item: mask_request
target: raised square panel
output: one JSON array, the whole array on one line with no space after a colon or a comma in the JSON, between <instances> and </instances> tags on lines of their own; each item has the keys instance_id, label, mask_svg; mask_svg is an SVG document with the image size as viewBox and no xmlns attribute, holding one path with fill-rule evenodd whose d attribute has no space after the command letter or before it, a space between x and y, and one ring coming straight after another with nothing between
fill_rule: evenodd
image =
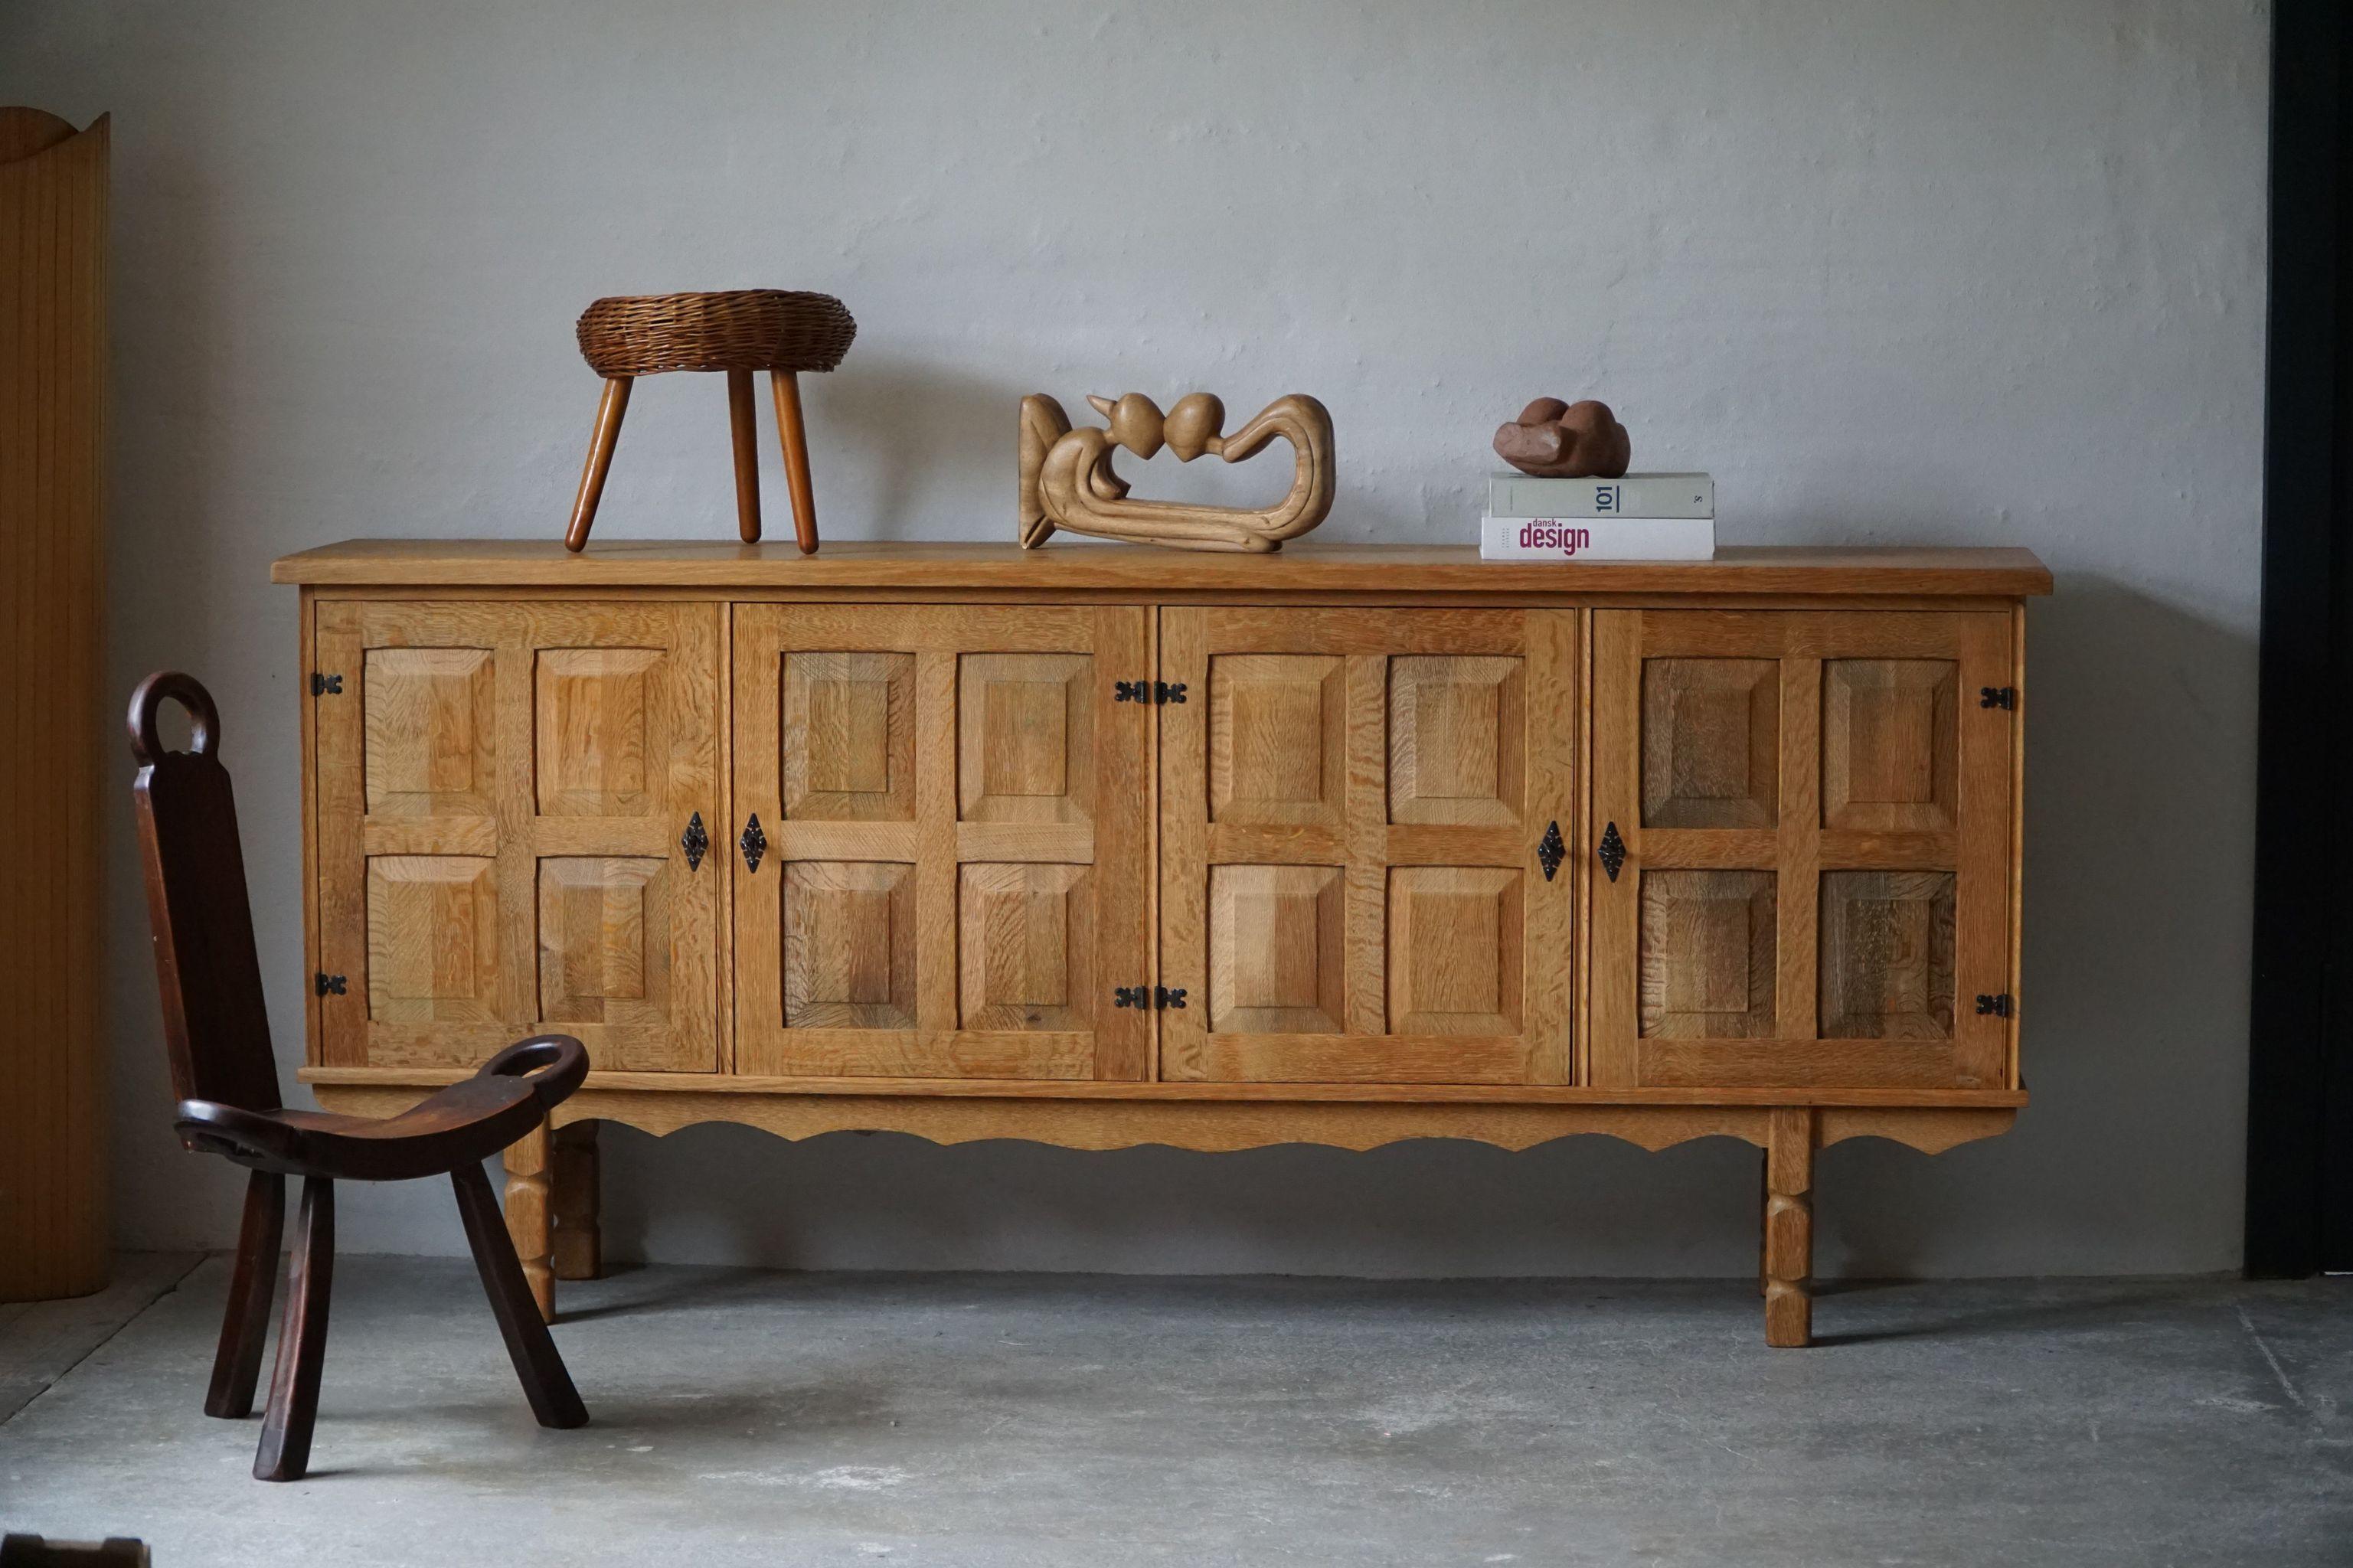
<instances>
[{"instance_id":1,"label":"raised square panel","mask_svg":"<svg viewBox=\"0 0 2353 1568\"><path fill-rule=\"evenodd\" d=\"M1891 831L1937 831L1953 827L1957 778L1957 666L1954 661L1933 659L1836 659L1822 664L1822 825L1829 828Z\"/></svg>"},{"instance_id":2,"label":"raised square panel","mask_svg":"<svg viewBox=\"0 0 2353 1568\"><path fill-rule=\"evenodd\" d=\"M495 730L492 715L494 659L491 649L473 647L377 647L365 651L360 697L364 711L365 810L372 815L409 816L494 816Z\"/></svg>"},{"instance_id":3,"label":"raised square panel","mask_svg":"<svg viewBox=\"0 0 2353 1568\"><path fill-rule=\"evenodd\" d=\"M1641 771L1643 825L1667 828L1753 828L1777 826L1778 799L1778 662L1771 659L1672 658L1644 660L1641 685Z\"/></svg>"},{"instance_id":4,"label":"raised square panel","mask_svg":"<svg viewBox=\"0 0 2353 1568\"><path fill-rule=\"evenodd\" d=\"M959 1007L963 1027L977 1030L1079 1030L1091 1027L1095 988L1088 902L1089 868L1071 864L973 864L959 868Z\"/></svg>"},{"instance_id":5,"label":"raised square panel","mask_svg":"<svg viewBox=\"0 0 2353 1568\"><path fill-rule=\"evenodd\" d=\"M1344 819L1344 662L1335 656L1218 655L1208 662L1209 818L1222 823L1340 826Z\"/></svg>"},{"instance_id":6,"label":"raised square panel","mask_svg":"<svg viewBox=\"0 0 2353 1568\"><path fill-rule=\"evenodd\" d=\"M1024 653L966 653L959 658L957 718L959 805L963 820L987 822L1082 822L1088 820L1092 786L1092 658L1086 655Z\"/></svg>"},{"instance_id":7,"label":"raised square panel","mask_svg":"<svg viewBox=\"0 0 2353 1568\"><path fill-rule=\"evenodd\" d=\"M784 1024L789 1027L913 1028L915 1022L914 878L913 866L900 863L799 861L786 865L784 889Z\"/></svg>"},{"instance_id":8,"label":"raised square panel","mask_svg":"<svg viewBox=\"0 0 2353 1568\"><path fill-rule=\"evenodd\" d=\"M385 856L367 861L366 899L369 1016L374 1022L397 1024L497 1022L498 921L496 861L483 857Z\"/></svg>"},{"instance_id":9,"label":"raised square panel","mask_svg":"<svg viewBox=\"0 0 2353 1568\"><path fill-rule=\"evenodd\" d=\"M1388 888L1388 1027L1391 1033L1422 1035L1499 1035L1515 1033L1519 1026L1523 964L1522 879L1519 871L1503 868L1415 867L1392 869Z\"/></svg>"},{"instance_id":10,"label":"raised square panel","mask_svg":"<svg viewBox=\"0 0 2353 1568\"><path fill-rule=\"evenodd\" d=\"M642 816L653 808L652 752L659 667L665 656L659 648L543 648L534 665L535 788L539 812L549 816Z\"/></svg>"},{"instance_id":11,"label":"raised square panel","mask_svg":"<svg viewBox=\"0 0 2353 1568\"><path fill-rule=\"evenodd\" d=\"M1776 941L1776 882L1774 873L1760 871L1660 870L1641 874L1639 973L1641 1031L1645 1037L1730 1038L1769 1037L1775 1032Z\"/></svg>"},{"instance_id":12,"label":"raised square panel","mask_svg":"<svg viewBox=\"0 0 2353 1568\"><path fill-rule=\"evenodd\" d=\"M1221 1033L1338 1033L1344 1015L1342 940L1344 877L1337 867L1219 865L1209 868L1209 1028Z\"/></svg>"},{"instance_id":13,"label":"raised square panel","mask_svg":"<svg viewBox=\"0 0 2353 1568\"><path fill-rule=\"evenodd\" d=\"M1948 1039L1952 1035L1955 1001L1955 876L1949 872L1854 870L1824 873L1821 879L1820 1000L1821 1037L1828 1038Z\"/></svg>"},{"instance_id":14,"label":"raised square panel","mask_svg":"<svg viewBox=\"0 0 2353 1568\"><path fill-rule=\"evenodd\" d=\"M802 820L905 821L914 817L913 686L915 663L913 654L895 652L796 651L784 654L779 681L780 719L778 770L785 816Z\"/></svg>"},{"instance_id":15,"label":"raised square panel","mask_svg":"<svg viewBox=\"0 0 2353 1568\"><path fill-rule=\"evenodd\" d=\"M1388 685L1389 803L1392 822L1512 826L1519 818L1523 767L1522 662L1518 658L1479 656L1409 656L1391 658Z\"/></svg>"},{"instance_id":16,"label":"raised square panel","mask_svg":"<svg viewBox=\"0 0 2353 1568\"><path fill-rule=\"evenodd\" d=\"M541 1019L551 1022L654 1023L663 1019L667 987L667 951L660 938L664 923L653 905L665 860L649 858L564 857L541 859L538 871L539 986Z\"/></svg>"}]
</instances>

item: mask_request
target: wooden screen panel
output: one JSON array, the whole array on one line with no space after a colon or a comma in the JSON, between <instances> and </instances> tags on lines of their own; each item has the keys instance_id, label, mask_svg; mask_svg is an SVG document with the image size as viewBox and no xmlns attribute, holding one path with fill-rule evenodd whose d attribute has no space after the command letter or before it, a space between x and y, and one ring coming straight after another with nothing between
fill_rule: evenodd
<instances>
[{"instance_id":1,"label":"wooden screen panel","mask_svg":"<svg viewBox=\"0 0 2353 1568\"><path fill-rule=\"evenodd\" d=\"M1092 658L1083 654L965 654L958 659L959 809L962 820L983 822L1084 822L1092 791L1092 743L1095 672Z\"/></svg>"},{"instance_id":2,"label":"wooden screen panel","mask_svg":"<svg viewBox=\"0 0 2353 1568\"><path fill-rule=\"evenodd\" d=\"M1821 879L1820 1033L1825 1037L1949 1039L1955 1020L1955 878L1953 872L1827 871Z\"/></svg>"},{"instance_id":3,"label":"wooden screen panel","mask_svg":"<svg viewBox=\"0 0 2353 1568\"><path fill-rule=\"evenodd\" d=\"M486 647L390 647L366 649L360 676L364 738L363 763L366 810L371 816L489 816L496 811L497 737L493 710L493 652Z\"/></svg>"},{"instance_id":4,"label":"wooden screen panel","mask_svg":"<svg viewBox=\"0 0 2353 1568\"><path fill-rule=\"evenodd\" d=\"M539 650L535 660L533 713L536 734L534 782L539 812L543 816L610 817L643 816L656 805L649 772L652 738L666 727L658 710L662 689L658 673L664 656L660 649L632 647L568 647Z\"/></svg>"},{"instance_id":5,"label":"wooden screen panel","mask_svg":"<svg viewBox=\"0 0 2353 1568\"><path fill-rule=\"evenodd\" d=\"M373 857L367 863L367 1004L371 1017L395 1024L498 1023L501 1016L499 1003L499 906L496 860L476 856L392 856Z\"/></svg>"},{"instance_id":6,"label":"wooden screen panel","mask_svg":"<svg viewBox=\"0 0 2353 1568\"><path fill-rule=\"evenodd\" d=\"M1957 804L1957 663L1949 659L1824 659L1821 708L1821 825L1827 828L1890 831L1951 830Z\"/></svg>"},{"instance_id":7,"label":"wooden screen panel","mask_svg":"<svg viewBox=\"0 0 2353 1568\"><path fill-rule=\"evenodd\" d=\"M735 1071L761 1076L1004 1079L1142 1078L1149 1071L1150 1010L1110 1007L1112 988L1148 985L1148 706L1113 700L1113 682L1150 671L1147 616L1133 607L742 605L735 608L733 666L735 833L756 814L768 847L757 870L734 869ZM826 730L836 762L797 761L816 729Z\"/></svg>"},{"instance_id":8,"label":"wooden screen panel","mask_svg":"<svg viewBox=\"0 0 2353 1568\"><path fill-rule=\"evenodd\" d=\"M1388 774L1392 822L1516 826L1523 791L1524 714L1524 660L1514 658L1464 656L1405 656L1389 660Z\"/></svg>"},{"instance_id":9,"label":"wooden screen panel","mask_svg":"<svg viewBox=\"0 0 2353 1568\"><path fill-rule=\"evenodd\" d=\"M1771 827L1778 818L1778 667L1769 658L1666 658L1646 659L1641 671L1641 819L1647 826L1695 828Z\"/></svg>"},{"instance_id":10,"label":"wooden screen panel","mask_svg":"<svg viewBox=\"0 0 2353 1568\"><path fill-rule=\"evenodd\" d=\"M962 866L959 893L959 1015L964 1029L1082 1031L1092 1026L1099 994L1092 958L1091 872L1087 867L1052 864L974 864Z\"/></svg>"},{"instance_id":11,"label":"wooden screen panel","mask_svg":"<svg viewBox=\"0 0 2353 1568\"><path fill-rule=\"evenodd\" d=\"M691 815L702 813L708 831L723 819L717 776L717 605L329 601L315 606L315 661L342 686L315 699L320 969L343 984L318 998L321 1058L329 1065L474 1067L513 1040L547 1027L578 1035L599 1069L711 1071L719 1067L717 884L726 867L716 854L690 872L678 840Z\"/></svg>"},{"instance_id":12,"label":"wooden screen panel","mask_svg":"<svg viewBox=\"0 0 2353 1568\"><path fill-rule=\"evenodd\" d=\"M2012 619L2007 612L1609 611L1594 613L1593 825L1625 847L1618 876L1592 868L1591 1080L1600 1087L2002 1088L2013 1083L2011 1026L1996 1010L1977 1014L1973 998L2011 990L2011 712L1960 700L1962 694L2010 682ZM1747 741L1749 780L1765 776L1755 743L1769 715L1776 787L1767 820L1761 788L1738 789L1730 773L1674 762L1680 742L1651 728L1700 729L1697 712L1722 735Z\"/></svg>"},{"instance_id":13,"label":"wooden screen panel","mask_svg":"<svg viewBox=\"0 0 2353 1568\"><path fill-rule=\"evenodd\" d=\"M784 653L776 683L781 707L778 756L781 804L772 817L807 820L913 822L914 815L914 658L907 653L812 650Z\"/></svg>"},{"instance_id":14,"label":"wooden screen panel","mask_svg":"<svg viewBox=\"0 0 2353 1568\"><path fill-rule=\"evenodd\" d=\"M1578 873L1574 862L1546 878L1537 853L1549 826L1572 842L1579 832L1572 789L1578 700L1576 611L1184 608L1162 611L1160 675L1196 695L1161 709L1161 982L1195 1000L1160 1015L1162 1078L1187 1081L1566 1083L1573 1078L1574 919Z\"/></svg>"},{"instance_id":15,"label":"wooden screen panel","mask_svg":"<svg viewBox=\"0 0 2353 1568\"><path fill-rule=\"evenodd\" d=\"M915 1026L915 868L910 864L794 861L784 867L782 1022L789 1028L908 1029Z\"/></svg>"},{"instance_id":16,"label":"wooden screen panel","mask_svg":"<svg viewBox=\"0 0 2353 1568\"><path fill-rule=\"evenodd\" d=\"M1207 690L1209 819L1222 823L1339 826L1344 816L1345 705L1343 660L1335 657L1310 655L1240 655L1211 658L1206 682L1197 677L1190 686Z\"/></svg>"},{"instance_id":17,"label":"wooden screen panel","mask_svg":"<svg viewBox=\"0 0 2353 1568\"><path fill-rule=\"evenodd\" d=\"M1388 1033L1405 1035L1510 1036L1519 1029L1524 961L1523 873L1506 868L1406 867L1390 871L1388 914Z\"/></svg>"},{"instance_id":18,"label":"wooden screen panel","mask_svg":"<svg viewBox=\"0 0 2353 1568\"><path fill-rule=\"evenodd\" d=\"M1221 1033L1268 1035L1340 1032L1344 1013L1343 902L1345 869L1335 866L1214 866L1209 872L1208 1020L1210 1028Z\"/></svg>"},{"instance_id":19,"label":"wooden screen panel","mask_svg":"<svg viewBox=\"0 0 2353 1568\"><path fill-rule=\"evenodd\" d=\"M1646 1037L1728 1038L1769 1037L1775 1033L1777 880L1770 871L1654 870L1641 874L1640 982L1641 1033Z\"/></svg>"}]
</instances>

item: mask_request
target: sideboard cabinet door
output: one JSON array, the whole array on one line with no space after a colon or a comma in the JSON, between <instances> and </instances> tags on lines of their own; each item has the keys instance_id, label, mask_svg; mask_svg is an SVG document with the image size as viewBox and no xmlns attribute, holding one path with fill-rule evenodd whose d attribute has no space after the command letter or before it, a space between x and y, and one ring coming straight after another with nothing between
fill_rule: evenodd
<instances>
[{"instance_id":1,"label":"sideboard cabinet door","mask_svg":"<svg viewBox=\"0 0 2353 1568\"><path fill-rule=\"evenodd\" d=\"M316 659L339 687L314 698L322 1047L326 1065L474 1067L513 1040L543 1028L578 1036L602 1070L714 1071L718 1066L717 868L690 868L680 838L692 816L719 817L719 605L591 603L535 605L326 601L317 607Z\"/></svg>"},{"instance_id":2,"label":"sideboard cabinet door","mask_svg":"<svg viewBox=\"0 0 2353 1568\"><path fill-rule=\"evenodd\" d=\"M1186 696L1160 707L1162 984L1184 991L1186 1005L1161 1012L1161 1076L1167 1080L1502 1084L1571 1082L1574 1073L1575 749L1577 729L1577 611L1183 607L1161 612L1162 676Z\"/></svg>"},{"instance_id":3,"label":"sideboard cabinet door","mask_svg":"<svg viewBox=\"0 0 2353 1568\"><path fill-rule=\"evenodd\" d=\"M1148 1006L1113 1005L1148 990L1148 704L1117 699L1121 685L1149 680L1146 611L1130 607L744 605L733 608L732 686L733 796L734 1070L750 1076L1139 1079L1151 1059L1152 1016Z\"/></svg>"},{"instance_id":4,"label":"sideboard cabinet door","mask_svg":"<svg viewBox=\"0 0 2353 1568\"><path fill-rule=\"evenodd\" d=\"M1622 846L1622 858L1593 873L1592 1081L1603 1086L2008 1088L2012 711L2000 694L2011 685L2012 620L2006 613L1603 611L1594 612L1593 819L1596 846Z\"/></svg>"}]
</instances>

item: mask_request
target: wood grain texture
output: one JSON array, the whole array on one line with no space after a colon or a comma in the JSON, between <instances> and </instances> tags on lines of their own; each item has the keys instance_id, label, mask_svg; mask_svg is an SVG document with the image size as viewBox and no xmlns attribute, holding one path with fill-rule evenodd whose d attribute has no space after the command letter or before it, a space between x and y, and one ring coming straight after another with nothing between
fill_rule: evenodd
<instances>
[{"instance_id":1,"label":"wood grain texture","mask_svg":"<svg viewBox=\"0 0 2353 1568\"><path fill-rule=\"evenodd\" d=\"M1786 1108L1769 1112L1764 1229L1765 1316L1767 1345L1778 1348L1801 1348L1811 1344L1812 1195L1814 1155L1819 1135L1816 1111L1803 1108Z\"/></svg>"},{"instance_id":2,"label":"wood grain texture","mask_svg":"<svg viewBox=\"0 0 2353 1568\"><path fill-rule=\"evenodd\" d=\"M551 1271L557 1280L586 1280L602 1277L600 1215L601 1167L597 1121L576 1121L554 1131L550 1150L551 1219Z\"/></svg>"},{"instance_id":3,"label":"wood grain texture","mask_svg":"<svg viewBox=\"0 0 2353 1568\"><path fill-rule=\"evenodd\" d=\"M1372 595L1393 604L1428 594L1458 592L1504 596L1620 594L1975 597L2006 598L2051 593L2051 574L2029 550L1722 546L1711 562L1482 563L1474 546L1293 544L1274 556L1173 553L1103 546L1024 551L1017 545L839 542L807 558L788 545L684 542L605 541L594 553L575 557L552 542L520 540L367 540L346 541L281 558L272 567L273 582L356 586L600 589L812 589L904 588L948 590L1313 592Z\"/></svg>"},{"instance_id":4,"label":"wood grain texture","mask_svg":"<svg viewBox=\"0 0 2353 1568\"><path fill-rule=\"evenodd\" d=\"M318 604L313 653L343 689L313 698L320 972L344 976L345 990L319 998L322 1058L327 1063L480 1062L539 1022L561 1023L605 1068L708 1071L718 1064L719 855L690 870L679 837L698 812L721 851L719 608L707 605L510 605L391 601Z\"/></svg>"},{"instance_id":5,"label":"wood grain texture","mask_svg":"<svg viewBox=\"0 0 2353 1568\"><path fill-rule=\"evenodd\" d=\"M1629 853L1620 879L1594 880L1593 1080L1605 1085L2009 1087L2012 1054L2004 1019L1967 1004L2010 985L2014 875L2012 714L1959 699L2010 680L2013 616L2001 611L1858 613L1606 610L1595 613L1594 820L1617 824ZM1681 686L1693 664L1773 669L1777 809L1769 825L1655 826L1644 815L1658 798L1650 778L1663 746L1645 732L1653 723L1681 724L1689 710L1655 700L1662 679ZM1736 885L1771 902L1772 1005L1734 1024L1725 1010L1736 955L1731 924L1716 921L1711 943L1671 932L1678 904ZM1664 1025L1661 1005L1679 972L1694 994L1715 994L1704 1025ZM1746 726L1728 711L1715 721L1724 750L1757 747L1753 681ZM1687 967L1704 953L1716 953L1712 987ZM1767 938L1760 920L1746 951L1761 954Z\"/></svg>"},{"instance_id":6,"label":"wood grain texture","mask_svg":"<svg viewBox=\"0 0 2353 1568\"><path fill-rule=\"evenodd\" d=\"M503 1155L504 1181L503 1219L526 1284L544 1320L552 1321L554 1314L554 1273L552 1261L554 1216L550 1193L551 1127L543 1122L508 1147Z\"/></svg>"},{"instance_id":7,"label":"wood grain texture","mask_svg":"<svg viewBox=\"0 0 2353 1568\"><path fill-rule=\"evenodd\" d=\"M1149 971L1146 710L1113 700L1113 670L1145 673L1145 616L1138 610L743 606L734 612L732 743L737 817L761 816L770 850L757 871L739 871L733 923L736 1068L764 1073L1142 1078L1149 1070L1148 1013L1109 1006L1113 985L1143 984Z\"/></svg>"},{"instance_id":8,"label":"wood grain texture","mask_svg":"<svg viewBox=\"0 0 2353 1568\"><path fill-rule=\"evenodd\" d=\"M100 769L103 712L100 584L103 531L110 121L102 116L83 132L37 110L10 110L0 152L0 817L14 826L7 875L0 878L0 992L8 998L0 1045L20 1126L0 1144L0 1302L89 1294L106 1284L110 1261L102 1049L97 1030L102 974Z\"/></svg>"},{"instance_id":9,"label":"wood grain texture","mask_svg":"<svg viewBox=\"0 0 2353 1568\"><path fill-rule=\"evenodd\" d=\"M1021 400L1018 436L1018 540L1025 549L1041 545L1057 529L1187 551L1266 554L1316 527L1328 513L1335 489L1331 416L1315 398L1295 394L1279 397L1230 435L1222 434L1224 409L1219 399L1204 394L1188 395L1166 415L1143 395L1088 398L1109 426L1073 428L1058 400L1039 393ZM1122 448L1147 460L1165 447L1186 463L1208 452L1231 464L1253 457L1279 437L1291 444L1294 460L1293 482L1282 500L1264 509L1241 509L1130 499L1129 487L1113 467L1113 453Z\"/></svg>"},{"instance_id":10,"label":"wood grain texture","mask_svg":"<svg viewBox=\"0 0 2353 1568\"><path fill-rule=\"evenodd\" d=\"M1162 1078L1187 1082L1224 1074L1278 1080L1564 1081L1574 1072L1575 881L1542 879L1535 851L1551 823L1576 831L1573 726L1565 741L1532 716L1531 690L1554 702L1575 698L1577 641L1575 612L1170 609L1162 612L1163 676L1207 697L1162 709L1162 969L1171 984L1208 988L1208 1012L1162 1016Z\"/></svg>"}]
</instances>

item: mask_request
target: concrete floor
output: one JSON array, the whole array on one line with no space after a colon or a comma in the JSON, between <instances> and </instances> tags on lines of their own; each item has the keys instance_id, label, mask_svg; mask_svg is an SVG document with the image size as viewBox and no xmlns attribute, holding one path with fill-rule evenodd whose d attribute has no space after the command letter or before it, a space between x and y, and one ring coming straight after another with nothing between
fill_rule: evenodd
<instances>
[{"instance_id":1,"label":"concrete floor","mask_svg":"<svg viewBox=\"0 0 2353 1568\"><path fill-rule=\"evenodd\" d=\"M1736 1283L1440 1283L993 1276L809 1276L656 1267L568 1288L557 1335L596 1420L577 1433L543 1433L532 1424L465 1263L356 1257L341 1260L311 1479L282 1487L247 1479L259 1422L208 1421L198 1410L227 1272L209 1258L127 1321L0 1426L0 1525L63 1536L142 1535L162 1564L884 1563L899 1564L1641 1563L2348 1563L2353 1554L2353 1280L2254 1286L2209 1281L1977 1282L1837 1289L1819 1301L1815 1351L1767 1352L1754 1293ZM172 1260L132 1260L148 1281L174 1273Z\"/></svg>"}]
</instances>

